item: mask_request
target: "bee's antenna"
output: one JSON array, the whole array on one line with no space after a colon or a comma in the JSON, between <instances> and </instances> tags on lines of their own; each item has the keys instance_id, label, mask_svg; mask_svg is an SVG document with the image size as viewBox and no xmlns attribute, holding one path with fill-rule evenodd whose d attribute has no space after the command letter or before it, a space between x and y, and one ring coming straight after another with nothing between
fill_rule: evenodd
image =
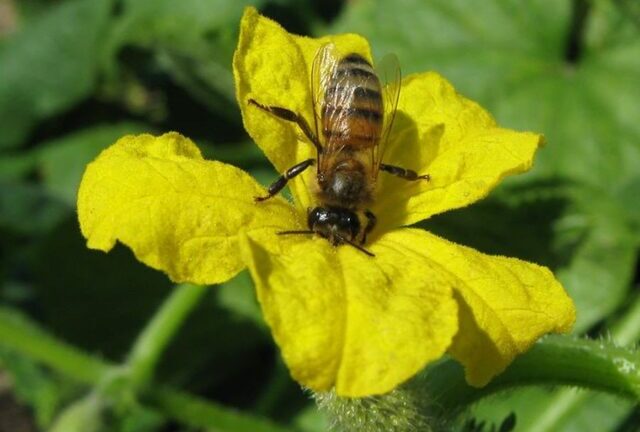
<instances>
[{"instance_id":1,"label":"bee's antenna","mask_svg":"<svg viewBox=\"0 0 640 432\"><path fill-rule=\"evenodd\" d=\"M346 238L339 235L335 234L337 238L341 241L350 245L360 251L371 257L375 257L375 254L372 253L365 249L359 245Z\"/></svg>"},{"instance_id":2,"label":"bee's antenna","mask_svg":"<svg viewBox=\"0 0 640 432\"><path fill-rule=\"evenodd\" d=\"M315 232L311 230L293 230L291 231L281 231L276 233L279 235L295 235L310 234L314 234Z\"/></svg>"},{"instance_id":3,"label":"bee's antenna","mask_svg":"<svg viewBox=\"0 0 640 432\"><path fill-rule=\"evenodd\" d=\"M375 257L375 254L374 254L348 239L339 235L335 234L338 239L342 242L348 244L353 247L371 257ZM294 230L290 231L282 231L276 233L279 235L296 235L315 234L315 231L309 230Z\"/></svg>"}]
</instances>

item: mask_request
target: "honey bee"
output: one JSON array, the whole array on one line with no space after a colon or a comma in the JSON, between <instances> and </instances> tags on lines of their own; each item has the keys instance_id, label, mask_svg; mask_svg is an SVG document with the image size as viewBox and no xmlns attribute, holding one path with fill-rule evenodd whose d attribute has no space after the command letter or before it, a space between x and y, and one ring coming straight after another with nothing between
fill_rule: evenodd
<instances>
[{"instance_id":1,"label":"honey bee","mask_svg":"<svg viewBox=\"0 0 640 432\"><path fill-rule=\"evenodd\" d=\"M308 211L307 220L308 230L285 231L278 234L317 234L329 240L332 245L348 244L370 256L375 255L364 248L368 236L375 226L377 218L369 208L375 199L376 185L379 170L410 181L429 180L429 174L419 175L413 170L382 163L384 145L388 139L393 122L399 97L401 76L397 57L390 55L385 56L375 70L367 59L356 53L341 56L333 43L321 46L314 59L311 74L311 88L313 108L313 129L301 115L282 107L264 105L253 99L247 100L250 104L279 118L297 124L304 135L316 149L316 158L307 159L291 167L269 187L267 195L254 198L258 202L271 198L283 189L289 180L300 174L313 165L317 166L315 196L319 204Z\"/></svg>"}]
</instances>

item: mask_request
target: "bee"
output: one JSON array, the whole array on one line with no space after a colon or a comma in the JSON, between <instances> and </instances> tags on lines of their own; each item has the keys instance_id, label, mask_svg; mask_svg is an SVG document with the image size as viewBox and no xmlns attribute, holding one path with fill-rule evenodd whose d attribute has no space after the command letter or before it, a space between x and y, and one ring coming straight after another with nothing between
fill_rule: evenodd
<instances>
[{"instance_id":1,"label":"bee","mask_svg":"<svg viewBox=\"0 0 640 432\"><path fill-rule=\"evenodd\" d=\"M307 159L286 170L268 189L268 195L255 198L256 202L264 201L274 196L285 187L288 181L302 173L311 166L316 166L316 183L314 192L318 205L308 210L307 220L308 230L285 231L278 234L316 234L327 239L334 246L348 244L370 256L375 255L363 247L376 222L376 216L369 208L375 199L377 177L380 170L410 181L430 180L429 174L419 175L413 170L382 163L383 149L388 139L393 122L399 97L401 76L397 57L390 55L385 56L375 70L366 58L356 53L341 55L333 43L321 46L314 59L311 74L311 89L313 109L313 128L301 115L282 107L265 105L249 98L248 103L283 120L297 124L304 135L316 148L316 158Z\"/></svg>"}]
</instances>

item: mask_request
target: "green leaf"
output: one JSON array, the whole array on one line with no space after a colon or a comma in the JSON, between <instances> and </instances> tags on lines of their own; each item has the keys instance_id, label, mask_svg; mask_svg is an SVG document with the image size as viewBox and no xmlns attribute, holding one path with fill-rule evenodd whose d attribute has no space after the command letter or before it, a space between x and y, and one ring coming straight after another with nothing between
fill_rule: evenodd
<instances>
[{"instance_id":1,"label":"green leaf","mask_svg":"<svg viewBox=\"0 0 640 432\"><path fill-rule=\"evenodd\" d=\"M27 176L36 166L37 160L34 153L28 153L26 154L19 154L3 156L0 157L0 182L7 182L16 181Z\"/></svg>"},{"instance_id":2,"label":"green leaf","mask_svg":"<svg viewBox=\"0 0 640 432\"><path fill-rule=\"evenodd\" d=\"M576 333L584 332L618 308L624 300L629 292L630 284L633 278L638 252L630 231L623 225L614 219L609 223L600 223L595 225L587 232L586 237L573 256L568 266L561 269L556 273L574 301L579 312L574 329Z\"/></svg>"},{"instance_id":3,"label":"green leaf","mask_svg":"<svg viewBox=\"0 0 640 432\"><path fill-rule=\"evenodd\" d=\"M635 240L637 244L640 244L640 202L637 198L640 194L640 175L639 175L632 178L618 189L616 193L616 201L624 204L623 208L630 222L630 226L634 233Z\"/></svg>"},{"instance_id":4,"label":"green leaf","mask_svg":"<svg viewBox=\"0 0 640 432\"><path fill-rule=\"evenodd\" d=\"M111 0L70 0L52 8L0 47L0 64L2 68L0 75L0 149L22 145L38 121L64 111L89 94L95 84L103 34L110 15Z\"/></svg>"},{"instance_id":5,"label":"green leaf","mask_svg":"<svg viewBox=\"0 0 640 432\"><path fill-rule=\"evenodd\" d=\"M191 43L204 37L209 33L217 31L224 31L225 27L233 22L238 22L245 6L261 4L261 0L243 0L239 1L213 0L185 0L178 2L167 0L123 0L121 16L115 30L121 43L127 41L149 46L166 44L174 47L185 48Z\"/></svg>"},{"instance_id":6,"label":"green leaf","mask_svg":"<svg viewBox=\"0 0 640 432\"><path fill-rule=\"evenodd\" d=\"M54 199L39 186L32 184L11 181L11 182L0 182L0 229L6 230L23 235L33 235L46 233L63 220L71 212L71 208L58 200Z\"/></svg>"},{"instance_id":7,"label":"green leaf","mask_svg":"<svg viewBox=\"0 0 640 432\"><path fill-rule=\"evenodd\" d=\"M245 6L262 4L264 0L244 0L238 1L216 0L207 1L199 0L187 0L178 2L171 0L128 0L123 2L123 12L113 31L109 51L112 58L125 46L135 46L153 50L158 56L159 63L175 80L198 100L213 111L238 124L240 123L239 113L236 108L231 62L237 39L239 19Z\"/></svg>"}]
</instances>

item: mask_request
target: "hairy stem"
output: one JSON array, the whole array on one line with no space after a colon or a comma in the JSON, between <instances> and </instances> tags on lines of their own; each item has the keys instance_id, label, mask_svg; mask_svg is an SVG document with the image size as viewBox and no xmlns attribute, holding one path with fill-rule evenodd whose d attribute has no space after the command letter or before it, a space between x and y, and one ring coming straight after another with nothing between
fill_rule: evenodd
<instances>
[{"instance_id":1,"label":"hairy stem","mask_svg":"<svg viewBox=\"0 0 640 432\"><path fill-rule=\"evenodd\" d=\"M333 423L345 431L357 431L365 429L374 432L408 432L430 430L451 430L457 418L468 406L485 397L507 389L535 385L549 386L570 385L593 389L622 396L636 402L640 399L640 354L617 346L611 342L596 341L565 336L549 336L534 345L528 352L518 357L504 372L483 388L475 388L468 385L464 377L464 371L459 363L451 359L445 360L429 368L423 373L388 394L360 399L341 398L332 393L319 393L313 394L321 410L325 410Z\"/></svg>"},{"instance_id":2,"label":"hairy stem","mask_svg":"<svg viewBox=\"0 0 640 432\"><path fill-rule=\"evenodd\" d=\"M424 377L426 386L444 412L459 412L465 407L484 397L509 388L531 385L571 385L614 394L636 401L640 401L640 354L617 346L610 342L574 338L567 336L548 336L537 344L528 352L517 358L508 369L483 388L475 388L466 384L462 369L455 361L446 361L430 369Z\"/></svg>"}]
</instances>

